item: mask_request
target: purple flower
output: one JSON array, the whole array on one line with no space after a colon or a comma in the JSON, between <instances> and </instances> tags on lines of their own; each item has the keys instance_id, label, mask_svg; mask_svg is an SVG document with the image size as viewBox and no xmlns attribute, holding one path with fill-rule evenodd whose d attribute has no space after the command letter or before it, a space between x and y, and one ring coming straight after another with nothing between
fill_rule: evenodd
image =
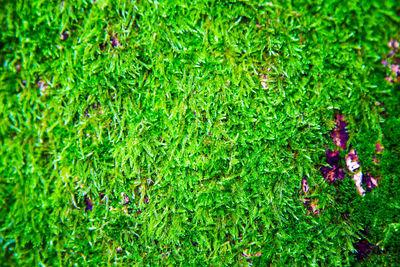
<instances>
[{"instance_id":1,"label":"purple flower","mask_svg":"<svg viewBox=\"0 0 400 267\"><path fill-rule=\"evenodd\" d=\"M384 147L383 147L379 141L375 144L375 149L376 153L378 153L382 152Z\"/></svg>"},{"instance_id":2,"label":"purple flower","mask_svg":"<svg viewBox=\"0 0 400 267\"><path fill-rule=\"evenodd\" d=\"M90 114L89 108L88 107L85 111L84 116L87 117L91 117Z\"/></svg>"},{"instance_id":3,"label":"purple flower","mask_svg":"<svg viewBox=\"0 0 400 267\"><path fill-rule=\"evenodd\" d=\"M388 76L384 78L388 81L388 82L393 83L393 78L390 76Z\"/></svg>"},{"instance_id":4,"label":"purple flower","mask_svg":"<svg viewBox=\"0 0 400 267\"><path fill-rule=\"evenodd\" d=\"M382 60L382 65L384 66L388 66L388 61L385 59Z\"/></svg>"},{"instance_id":5,"label":"purple flower","mask_svg":"<svg viewBox=\"0 0 400 267\"><path fill-rule=\"evenodd\" d=\"M40 90L40 94L42 95L46 95L47 93L47 85L44 83L46 82L40 81L37 83L37 85Z\"/></svg>"},{"instance_id":6,"label":"purple flower","mask_svg":"<svg viewBox=\"0 0 400 267\"><path fill-rule=\"evenodd\" d=\"M266 82L262 81L261 84L263 89L268 89L268 84Z\"/></svg>"},{"instance_id":7,"label":"purple flower","mask_svg":"<svg viewBox=\"0 0 400 267\"><path fill-rule=\"evenodd\" d=\"M60 37L62 38L60 39L64 41L68 39L69 35L70 34L66 31L65 30L63 33L61 33Z\"/></svg>"},{"instance_id":8,"label":"purple flower","mask_svg":"<svg viewBox=\"0 0 400 267\"><path fill-rule=\"evenodd\" d=\"M40 89L44 86L44 82L43 81L39 81L37 84L37 85L39 88Z\"/></svg>"},{"instance_id":9,"label":"purple flower","mask_svg":"<svg viewBox=\"0 0 400 267\"><path fill-rule=\"evenodd\" d=\"M396 41L394 41L392 42L393 48L398 49L399 47L399 43Z\"/></svg>"},{"instance_id":10,"label":"purple flower","mask_svg":"<svg viewBox=\"0 0 400 267\"><path fill-rule=\"evenodd\" d=\"M400 66L395 64L391 64L391 69L392 73L397 74L400 70Z\"/></svg>"},{"instance_id":11,"label":"purple flower","mask_svg":"<svg viewBox=\"0 0 400 267\"><path fill-rule=\"evenodd\" d=\"M116 36L113 36L109 39L111 39L111 43L114 48L118 46L119 46L119 42Z\"/></svg>"},{"instance_id":12,"label":"purple flower","mask_svg":"<svg viewBox=\"0 0 400 267\"><path fill-rule=\"evenodd\" d=\"M126 205L127 204L128 204L130 200L128 196L123 192L122 191L121 195L123 199L122 204Z\"/></svg>"},{"instance_id":13,"label":"purple flower","mask_svg":"<svg viewBox=\"0 0 400 267\"><path fill-rule=\"evenodd\" d=\"M93 207L93 202L87 197L85 197L86 211L90 211L89 210L91 211Z\"/></svg>"}]
</instances>

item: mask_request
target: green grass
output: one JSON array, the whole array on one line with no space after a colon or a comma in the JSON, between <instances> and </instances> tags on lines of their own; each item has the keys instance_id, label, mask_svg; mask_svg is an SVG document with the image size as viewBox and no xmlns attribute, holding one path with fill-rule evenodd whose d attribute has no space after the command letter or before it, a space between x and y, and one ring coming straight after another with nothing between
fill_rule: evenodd
<instances>
[{"instance_id":1,"label":"green grass","mask_svg":"<svg viewBox=\"0 0 400 267\"><path fill-rule=\"evenodd\" d=\"M385 80L388 70L380 62L390 51L386 43L392 38L399 38L400 9L395 1L293 1L272 2L242 1L88 1L30 1L2 1L0 15L0 261L5 265L48 266L63 265L92 266L109 264L126 265L269 265L354 265L358 263L354 246L361 237L378 246L370 256L359 264L374 265L378 264L395 265L400 261L400 180L400 96L398 83L391 85ZM347 178L334 186L325 181L319 170L325 159L325 149L334 147L328 133L334 125L334 115L340 112L346 116L350 137L349 144L357 150L364 170L369 170L380 177L378 188L362 197L357 194L353 181ZM312 216L298 199L302 177L307 177L312 198L318 199L322 214ZM377 140L382 140L385 149L378 167L373 164L371 156ZM249 263L242 254L247 249L250 254L263 253ZM93 210L85 211L87 198L93 202ZM131 201L124 206L121 193L125 193ZM112 37L118 38L119 45L113 48ZM60 36L62 32L70 33L65 41ZM43 81L46 89L37 87Z\"/></svg>"}]
</instances>

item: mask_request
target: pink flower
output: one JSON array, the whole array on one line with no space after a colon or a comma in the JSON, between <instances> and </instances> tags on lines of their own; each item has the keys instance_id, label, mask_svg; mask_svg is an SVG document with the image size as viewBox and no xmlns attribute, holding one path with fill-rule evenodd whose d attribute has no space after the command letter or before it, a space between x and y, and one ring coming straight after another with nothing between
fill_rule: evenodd
<instances>
[{"instance_id":1,"label":"pink flower","mask_svg":"<svg viewBox=\"0 0 400 267\"><path fill-rule=\"evenodd\" d=\"M116 36L112 36L111 39L110 37L111 43L114 48L118 46L119 46L119 42Z\"/></svg>"},{"instance_id":2,"label":"pink flower","mask_svg":"<svg viewBox=\"0 0 400 267\"><path fill-rule=\"evenodd\" d=\"M120 203L125 205L128 204L130 200L128 196L123 192L122 191L121 195L123 199L122 203Z\"/></svg>"},{"instance_id":3,"label":"pink flower","mask_svg":"<svg viewBox=\"0 0 400 267\"><path fill-rule=\"evenodd\" d=\"M395 74L397 74L399 72L400 68L400 66L395 64L391 64L391 71Z\"/></svg>"},{"instance_id":4,"label":"pink flower","mask_svg":"<svg viewBox=\"0 0 400 267\"><path fill-rule=\"evenodd\" d=\"M375 144L376 153L378 153L382 152L384 147L381 145L379 141Z\"/></svg>"},{"instance_id":5,"label":"pink flower","mask_svg":"<svg viewBox=\"0 0 400 267\"><path fill-rule=\"evenodd\" d=\"M393 41L392 43L392 47L396 49L400 48L399 47L399 43L397 41Z\"/></svg>"},{"instance_id":6,"label":"pink flower","mask_svg":"<svg viewBox=\"0 0 400 267\"><path fill-rule=\"evenodd\" d=\"M393 82L393 78L390 76L388 76L384 78L386 79L386 80L391 83Z\"/></svg>"},{"instance_id":7,"label":"pink flower","mask_svg":"<svg viewBox=\"0 0 400 267\"><path fill-rule=\"evenodd\" d=\"M45 82L41 81L40 80L37 84L38 88L39 86L40 94L42 95L46 95L47 93L47 86Z\"/></svg>"},{"instance_id":8,"label":"pink flower","mask_svg":"<svg viewBox=\"0 0 400 267\"><path fill-rule=\"evenodd\" d=\"M62 32L60 36L62 41L64 41L68 39L69 35L70 34L66 31L63 32L63 34Z\"/></svg>"},{"instance_id":9,"label":"pink flower","mask_svg":"<svg viewBox=\"0 0 400 267\"><path fill-rule=\"evenodd\" d=\"M261 81L262 88L264 89L268 89L268 87L267 83L263 81L262 83Z\"/></svg>"}]
</instances>

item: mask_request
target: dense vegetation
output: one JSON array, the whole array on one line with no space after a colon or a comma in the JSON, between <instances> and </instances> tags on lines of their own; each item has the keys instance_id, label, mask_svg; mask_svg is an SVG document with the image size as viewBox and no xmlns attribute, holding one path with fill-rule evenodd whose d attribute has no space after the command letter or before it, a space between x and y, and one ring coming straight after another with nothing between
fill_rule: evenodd
<instances>
[{"instance_id":1,"label":"dense vegetation","mask_svg":"<svg viewBox=\"0 0 400 267\"><path fill-rule=\"evenodd\" d=\"M400 8L396 0L344 1L256 1L112 1L100 0L50 1L33 0L29 1L0 1L0 261L6 265L61 265L94 266L99 264L180 265L312 265L394 264L400 262L400 146L400 93L396 70L400 55L393 42L399 38ZM362 171L378 178L378 186L360 196L348 170L343 180L327 181L320 169L327 166L326 149L337 150L341 156L335 164L345 170L345 158L351 147L357 151ZM343 116L349 137L346 148L338 148L332 140L332 128L336 127L335 116ZM309 188L307 201L319 206L310 210L302 199L302 179L306 179ZM376 155L376 143L383 145L383 151Z\"/></svg>"}]
</instances>

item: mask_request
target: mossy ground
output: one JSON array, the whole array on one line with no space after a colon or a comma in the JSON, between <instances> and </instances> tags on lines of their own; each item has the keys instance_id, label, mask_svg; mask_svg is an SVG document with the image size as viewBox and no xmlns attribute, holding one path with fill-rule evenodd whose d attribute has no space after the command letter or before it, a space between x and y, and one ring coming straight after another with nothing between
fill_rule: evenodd
<instances>
[{"instance_id":1,"label":"mossy ground","mask_svg":"<svg viewBox=\"0 0 400 267\"><path fill-rule=\"evenodd\" d=\"M371 252L361 264L394 264L400 262L400 180L399 156L400 124L399 85L387 82L385 78L390 71L380 63L389 52L388 41L399 37L400 10L397 1L310 1L218 1L42 1L1 1L0 22L1 37L0 44L0 249L2 263L9 265L96 265L100 264L175 265L309 265L352 265L358 262L359 239L372 245ZM329 133L334 125L334 115L340 113L346 117L350 137L349 145L357 150L363 168L379 176L379 187L362 197L358 195L352 180L347 178L331 186L321 175L319 167L325 164L325 150L333 146ZM311 215L299 200L300 183L305 176L312 191L311 197L319 200L320 214ZM377 140L385 147L378 166L374 165L372 158Z\"/></svg>"}]
</instances>

